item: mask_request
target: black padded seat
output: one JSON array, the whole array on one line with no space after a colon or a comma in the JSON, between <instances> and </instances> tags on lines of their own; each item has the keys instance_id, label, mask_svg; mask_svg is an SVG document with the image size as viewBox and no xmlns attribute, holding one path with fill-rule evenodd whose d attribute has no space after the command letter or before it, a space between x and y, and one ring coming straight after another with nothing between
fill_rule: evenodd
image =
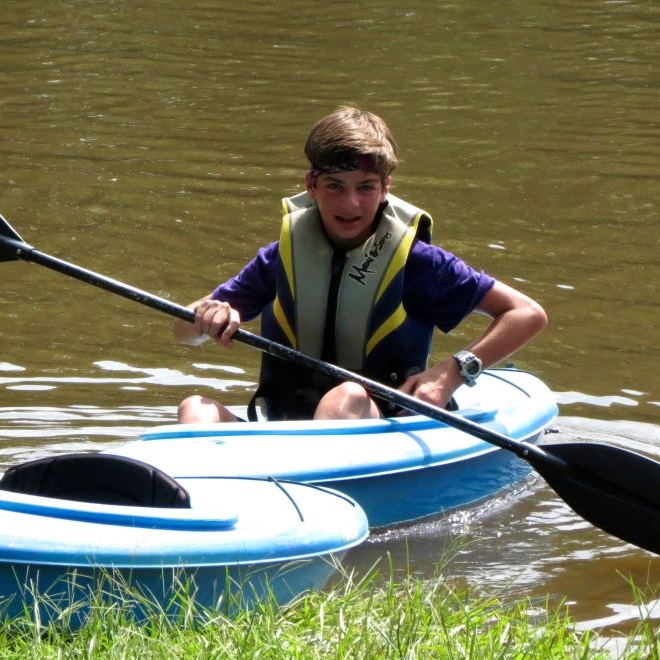
<instances>
[{"instance_id":1,"label":"black padded seat","mask_svg":"<svg viewBox=\"0 0 660 660\"><path fill-rule=\"evenodd\" d=\"M188 492L172 478L155 467L135 459L107 454L76 453L38 459L14 466L8 469L0 480L0 489L18 493L85 502L132 506L171 508L190 508L190 498Z\"/></svg>"}]
</instances>

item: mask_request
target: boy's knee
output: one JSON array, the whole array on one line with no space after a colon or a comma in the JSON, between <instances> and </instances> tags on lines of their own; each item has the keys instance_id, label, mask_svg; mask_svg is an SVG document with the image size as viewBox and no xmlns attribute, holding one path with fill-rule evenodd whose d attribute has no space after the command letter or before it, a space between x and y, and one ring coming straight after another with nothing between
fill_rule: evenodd
<instances>
[{"instance_id":1,"label":"boy's knee","mask_svg":"<svg viewBox=\"0 0 660 660\"><path fill-rule=\"evenodd\" d=\"M340 391L341 395L347 399L357 402L364 402L370 399L368 392L359 384L352 382L346 382L341 384L338 388Z\"/></svg>"},{"instance_id":2,"label":"boy's knee","mask_svg":"<svg viewBox=\"0 0 660 660\"><path fill-rule=\"evenodd\" d=\"M345 382L328 392L321 400L314 416L315 419L347 419L374 418L379 416L378 410L367 391L361 385L351 382Z\"/></svg>"},{"instance_id":3,"label":"boy's knee","mask_svg":"<svg viewBox=\"0 0 660 660\"><path fill-rule=\"evenodd\" d=\"M184 423L205 422L214 423L220 421L220 417L217 404L210 399L206 399L199 395L191 395L179 403L177 416L179 423Z\"/></svg>"},{"instance_id":4,"label":"boy's knee","mask_svg":"<svg viewBox=\"0 0 660 660\"><path fill-rule=\"evenodd\" d=\"M179 404L178 409L179 414L183 412L195 409L202 405L202 397L198 395L191 395L182 400Z\"/></svg>"}]
</instances>

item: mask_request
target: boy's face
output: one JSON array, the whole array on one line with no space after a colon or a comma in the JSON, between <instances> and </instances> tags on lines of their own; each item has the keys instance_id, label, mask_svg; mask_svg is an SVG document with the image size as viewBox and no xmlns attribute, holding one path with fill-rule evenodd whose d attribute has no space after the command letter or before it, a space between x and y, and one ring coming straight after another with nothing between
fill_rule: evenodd
<instances>
[{"instance_id":1,"label":"boy's face","mask_svg":"<svg viewBox=\"0 0 660 660\"><path fill-rule=\"evenodd\" d=\"M373 233L376 214L380 204L384 202L390 186L390 177L383 183L379 175L365 170L355 170L346 172L323 174L313 177L308 173L306 179L307 191L317 204L325 232L334 246L347 250L352 249L360 245Z\"/></svg>"}]
</instances>

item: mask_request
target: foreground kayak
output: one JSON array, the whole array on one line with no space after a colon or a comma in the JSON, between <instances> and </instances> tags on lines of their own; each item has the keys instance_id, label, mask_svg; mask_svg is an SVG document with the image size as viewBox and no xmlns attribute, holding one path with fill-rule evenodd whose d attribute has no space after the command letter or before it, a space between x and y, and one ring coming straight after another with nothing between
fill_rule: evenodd
<instances>
[{"instance_id":1,"label":"foreground kayak","mask_svg":"<svg viewBox=\"0 0 660 660\"><path fill-rule=\"evenodd\" d=\"M94 598L127 604L139 619L159 611L175 617L191 605L178 595L188 593L199 610L230 612L248 606L269 594L282 604L306 590L321 588L336 568L336 562L350 548L364 541L369 531L364 511L348 497L326 489L262 479L226 478L174 480L136 461L102 454L76 454L44 459L12 468L0 479L0 618L13 618L30 612L44 624L57 619L76 627L82 623ZM133 494L141 487L147 492L145 501Z\"/></svg>"},{"instance_id":2,"label":"foreground kayak","mask_svg":"<svg viewBox=\"0 0 660 660\"><path fill-rule=\"evenodd\" d=\"M511 453L444 424L420 415L379 420L276 422L265 421L223 424L170 425L157 427L111 452L153 463L176 477L253 476L271 476L335 488L355 499L365 511L371 528L390 526L444 513L490 496L524 478L530 471L530 465ZM459 414L487 428L498 431L514 439L534 443L540 439L558 413L555 397L535 375L515 369L494 369L484 372L474 387L460 387L455 396Z\"/></svg>"}]
</instances>

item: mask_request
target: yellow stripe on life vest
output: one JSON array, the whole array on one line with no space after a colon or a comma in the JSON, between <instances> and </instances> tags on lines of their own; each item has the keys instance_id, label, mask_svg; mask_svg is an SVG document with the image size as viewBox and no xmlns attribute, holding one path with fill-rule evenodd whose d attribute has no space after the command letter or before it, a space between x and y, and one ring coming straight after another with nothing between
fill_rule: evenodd
<instances>
[{"instance_id":1,"label":"yellow stripe on life vest","mask_svg":"<svg viewBox=\"0 0 660 660\"><path fill-rule=\"evenodd\" d=\"M297 349L297 340L280 302L279 297L276 296L275 300L273 302L273 312L277 322L287 337L292 348Z\"/></svg>"},{"instance_id":2,"label":"yellow stripe on life vest","mask_svg":"<svg viewBox=\"0 0 660 660\"><path fill-rule=\"evenodd\" d=\"M402 240L395 253L382 280L376 296L376 301L378 301L387 289L390 284L399 271L404 267L410 252L410 247L417 233L417 226L422 213L420 213L415 218Z\"/></svg>"},{"instance_id":3,"label":"yellow stripe on life vest","mask_svg":"<svg viewBox=\"0 0 660 660\"><path fill-rule=\"evenodd\" d=\"M291 222L290 213L285 199L283 203L284 210L283 223L280 234L279 245L279 256L286 275L287 282L290 290L292 299L295 300L296 296L293 268L292 247L291 230L290 232Z\"/></svg>"},{"instance_id":4,"label":"yellow stripe on life vest","mask_svg":"<svg viewBox=\"0 0 660 660\"><path fill-rule=\"evenodd\" d=\"M405 321L407 315L406 315L402 302L397 308L373 334L366 343L365 355L369 355L378 343L395 330Z\"/></svg>"}]
</instances>

